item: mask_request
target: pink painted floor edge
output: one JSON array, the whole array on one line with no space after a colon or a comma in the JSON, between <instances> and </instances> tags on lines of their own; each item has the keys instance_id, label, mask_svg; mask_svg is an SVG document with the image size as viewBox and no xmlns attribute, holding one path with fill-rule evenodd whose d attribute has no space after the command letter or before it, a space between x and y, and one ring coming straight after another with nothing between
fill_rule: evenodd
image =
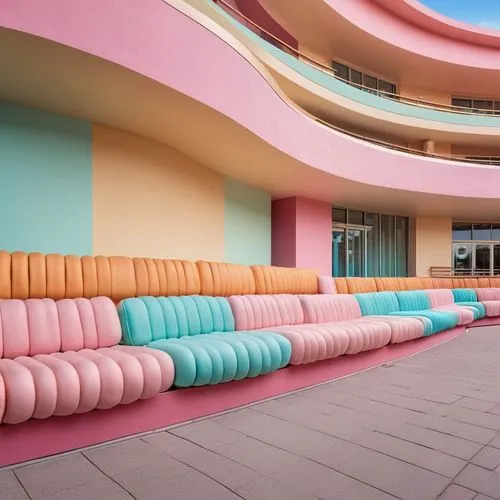
<instances>
[{"instance_id":1,"label":"pink painted floor edge","mask_svg":"<svg viewBox=\"0 0 500 500\"><path fill-rule=\"evenodd\" d=\"M464 332L467 328L459 327L440 334L400 344L395 344L376 350L301 366L291 366L268 375L225 384L170 391L152 399L118 407L114 409L64 417L55 417L45 420L31 420L25 423L11 426L7 425L0 426L0 467L70 451L141 433L152 431L195 419L226 411L263 400L350 375L414 354L452 339ZM499 318L478 320L472 327L499 325Z\"/></svg>"}]
</instances>

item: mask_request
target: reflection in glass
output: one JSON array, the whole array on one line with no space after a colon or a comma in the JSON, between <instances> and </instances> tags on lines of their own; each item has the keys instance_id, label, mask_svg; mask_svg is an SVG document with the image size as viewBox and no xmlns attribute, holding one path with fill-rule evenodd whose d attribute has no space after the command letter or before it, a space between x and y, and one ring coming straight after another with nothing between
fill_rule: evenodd
<instances>
[{"instance_id":1,"label":"reflection in glass","mask_svg":"<svg viewBox=\"0 0 500 500\"><path fill-rule=\"evenodd\" d=\"M333 229L332 234L332 276L337 277L342 277L346 276L346 267L345 269L346 258L345 229Z\"/></svg>"},{"instance_id":2,"label":"reflection in glass","mask_svg":"<svg viewBox=\"0 0 500 500\"><path fill-rule=\"evenodd\" d=\"M392 216L382 215L381 220L381 276L388 277L395 276L395 218Z\"/></svg>"},{"instance_id":3,"label":"reflection in glass","mask_svg":"<svg viewBox=\"0 0 500 500\"><path fill-rule=\"evenodd\" d=\"M473 240L480 240L487 241L491 240L491 225L489 224L474 224L473 227Z\"/></svg>"},{"instance_id":4,"label":"reflection in glass","mask_svg":"<svg viewBox=\"0 0 500 500\"><path fill-rule=\"evenodd\" d=\"M454 223L452 229L452 237L454 241L468 241L472 240L472 224Z\"/></svg>"},{"instance_id":5,"label":"reflection in glass","mask_svg":"<svg viewBox=\"0 0 500 500\"><path fill-rule=\"evenodd\" d=\"M469 243L454 243L453 246L453 256L454 270L456 275L464 275L471 274L472 268L472 245Z\"/></svg>"},{"instance_id":6,"label":"reflection in glass","mask_svg":"<svg viewBox=\"0 0 500 500\"><path fill-rule=\"evenodd\" d=\"M481 244L475 244L475 265L474 274L479 275L490 275L491 249L491 245Z\"/></svg>"},{"instance_id":7,"label":"reflection in glass","mask_svg":"<svg viewBox=\"0 0 500 500\"><path fill-rule=\"evenodd\" d=\"M408 222L407 218L403 217L396 217L396 276L407 276L407 257L408 235L408 227L407 229Z\"/></svg>"},{"instance_id":8,"label":"reflection in glass","mask_svg":"<svg viewBox=\"0 0 500 500\"><path fill-rule=\"evenodd\" d=\"M364 262L363 241L364 231L357 229L348 229L348 276L353 277L360 277L364 276Z\"/></svg>"},{"instance_id":9,"label":"reflection in glass","mask_svg":"<svg viewBox=\"0 0 500 500\"><path fill-rule=\"evenodd\" d=\"M366 265L367 265L366 274L369 277L375 277L380 276L380 231L379 227L380 221L380 216L377 214L371 214L367 213L365 216L366 232L366 254L367 258Z\"/></svg>"},{"instance_id":10,"label":"reflection in glass","mask_svg":"<svg viewBox=\"0 0 500 500\"><path fill-rule=\"evenodd\" d=\"M500 245L496 244L493 247L493 274L496 275L500 275Z\"/></svg>"}]
</instances>

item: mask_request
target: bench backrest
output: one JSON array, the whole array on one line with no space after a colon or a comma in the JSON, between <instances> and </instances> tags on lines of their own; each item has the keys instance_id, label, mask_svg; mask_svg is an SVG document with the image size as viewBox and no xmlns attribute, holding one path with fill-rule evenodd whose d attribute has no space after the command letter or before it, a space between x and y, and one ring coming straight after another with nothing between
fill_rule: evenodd
<instances>
[{"instance_id":1,"label":"bench backrest","mask_svg":"<svg viewBox=\"0 0 500 500\"><path fill-rule=\"evenodd\" d=\"M428 294L424 291L407 291L405 292L396 292L396 296L398 300L399 306L401 311L414 311L427 310L431 309L431 305L430 300Z\"/></svg>"},{"instance_id":2,"label":"bench backrest","mask_svg":"<svg viewBox=\"0 0 500 500\"><path fill-rule=\"evenodd\" d=\"M231 308L227 299L218 297L192 296L185 296L181 297L142 297L125 299L117 307L123 333L123 342L128 345L144 345L155 340L175 338L218 332L231 332L235 330L235 323Z\"/></svg>"},{"instance_id":3,"label":"bench backrest","mask_svg":"<svg viewBox=\"0 0 500 500\"><path fill-rule=\"evenodd\" d=\"M304 323L304 316L300 301L297 296L282 294L284 295L261 295L233 296L228 299L235 319L236 330L240 331L299 324Z\"/></svg>"},{"instance_id":4,"label":"bench backrest","mask_svg":"<svg viewBox=\"0 0 500 500\"><path fill-rule=\"evenodd\" d=\"M500 288L479 288L475 290L477 297L478 301L500 301Z\"/></svg>"},{"instance_id":5,"label":"bench backrest","mask_svg":"<svg viewBox=\"0 0 500 500\"><path fill-rule=\"evenodd\" d=\"M400 310L398 301L395 292L378 292L376 293L372 293L356 294L355 297L359 304L363 316L372 315L387 315Z\"/></svg>"},{"instance_id":6,"label":"bench backrest","mask_svg":"<svg viewBox=\"0 0 500 500\"><path fill-rule=\"evenodd\" d=\"M93 349L112 346L118 344L121 338L121 329L116 307L110 299L105 297L97 297L90 299L78 298L55 301L51 299L34 299L22 300L14 299L0 300L0 357L12 359L18 356L32 356L40 354L47 354L63 351L76 351L85 348Z\"/></svg>"},{"instance_id":7,"label":"bench backrest","mask_svg":"<svg viewBox=\"0 0 500 500\"><path fill-rule=\"evenodd\" d=\"M478 300L477 294L474 289L466 288L457 288L452 291L454 298L454 302L477 302Z\"/></svg>"},{"instance_id":8,"label":"bench backrest","mask_svg":"<svg viewBox=\"0 0 500 500\"><path fill-rule=\"evenodd\" d=\"M452 290L448 289L433 289L429 290L425 290L430 300L430 304L432 308L445 306L452 305L455 303L453 294Z\"/></svg>"},{"instance_id":9,"label":"bench backrest","mask_svg":"<svg viewBox=\"0 0 500 500\"><path fill-rule=\"evenodd\" d=\"M336 295L304 295L300 296L300 300L304 313L304 323L319 323L345 321L357 319L361 317L361 311L358 303L353 295L341 294Z\"/></svg>"}]
</instances>

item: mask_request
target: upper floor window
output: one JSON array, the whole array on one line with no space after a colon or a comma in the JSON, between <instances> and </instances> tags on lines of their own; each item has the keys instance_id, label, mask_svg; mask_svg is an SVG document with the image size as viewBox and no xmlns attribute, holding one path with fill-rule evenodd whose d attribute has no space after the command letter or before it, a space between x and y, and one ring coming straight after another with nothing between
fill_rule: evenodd
<instances>
[{"instance_id":1,"label":"upper floor window","mask_svg":"<svg viewBox=\"0 0 500 500\"><path fill-rule=\"evenodd\" d=\"M479 98L457 97L452 97L452 106L456 107L460 112L460 108L465 108L472 109L476 112L482 114L500 114L500 100L489 99Z\"/></svg>"},{"instance_id":2,"label":"upper floor window","mask_svg":"<svg viewBox=\"0 0 500 500\"><path fill-rule=\"evenodd\" d=\"M382 95L386 94L396 94L396 85L384 80L349 67L343 64L333 61L332 66L336 72L336 76L361 88L366 91Z\"/></svg>"}]
</instances>

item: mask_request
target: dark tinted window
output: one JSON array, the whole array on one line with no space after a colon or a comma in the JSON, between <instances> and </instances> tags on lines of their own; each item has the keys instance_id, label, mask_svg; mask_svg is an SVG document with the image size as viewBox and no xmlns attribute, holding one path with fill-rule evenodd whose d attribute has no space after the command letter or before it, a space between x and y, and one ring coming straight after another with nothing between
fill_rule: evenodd
<instances>
[{"instance_id":1,"label":"dark tinted window","mask_svg":"<svg viewBox=\"0 0 500 500\"><path fill-rule=\"evenodd\" d=\"M383 80L378 80L378 89L384 92L394 94L396 91L395 85L391 83L387 82Z\"/></svg>"},{"instance_id":2,"label":"dark tinted window","mask_svg":"<svg viewBox=\"0 0 500 500\"><path fill-rule=\"evenodd\" d=\"M349 68L346 66L342 64L335 62L332 63L333 68L336 72L336 76L343 79L348 81L349 79Z\"/></svg>"},{"instance_id":3,"label":"dark tinted window","mask_svg":"<svg viewBox=\"0 0 500 500\"><path fill-rule=\"evenodd\" d=\"M335 222L345 224L346 222L346 210L344 209L337 208L333 208L332 213L332 218L333 222Z\"/></svg>"},{"instance_id":4,"label":"dark tinted window","mask_svg":"<svg viewBox=\"0 0 500 500\"><path fill-rule=\"evenodd\" d=\"M363 85L366 87L377 90L377 80L376 78L365 74L364 76L363 74Z\"/></svg>"},{"instance_id":5,"label":"dark tinted window","mask_svg":"<svg viewBox=\"0 0 500 500\"><path fill-rule=\"evenodd\" d=\"M362 73L356 70L351 69L351 82L356 83L354 84L362 85L363 81L362 77Z\"/></svg>"},{"instance_id":6,"label":"dark tinted window","mask_svg":"<svg viewBox=\"0 0 500 500\"><path fill-rule=\"evenodd\" d=\"M348 223L354 225L363 225L363 212L350 210L348 213Z\"/></svg>"}]
</instances>

